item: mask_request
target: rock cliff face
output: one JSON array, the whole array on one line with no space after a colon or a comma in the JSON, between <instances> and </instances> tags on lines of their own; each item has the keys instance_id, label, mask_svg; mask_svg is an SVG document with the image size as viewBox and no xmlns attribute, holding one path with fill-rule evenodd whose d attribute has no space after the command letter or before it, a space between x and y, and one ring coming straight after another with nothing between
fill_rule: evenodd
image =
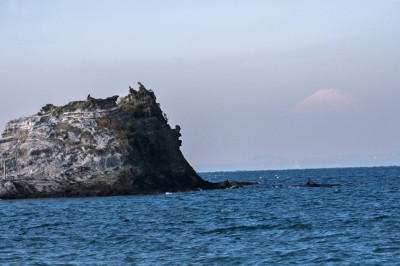
<instances>
[{"instance_id":1,"label":"rock cliff face","mask_svg":"<svg viewBox=\"0 0 400 266\"><path fill-rule=\"evenodd\" d=\"M36 115L13 120L8 122L0 140L0 198L7 199L17 198L95 196L120 195L201 189L221 188L231 186L229 182L221 184L215 184L202 180L184 158L180 150L180 127L170 128L153 92L140 84L137 91L131 88L128 96L120 98L115 96L104 99L96 99L89 96L86 101L75 101L61 107L48 104Z\"/></svg>"}]
</instances>

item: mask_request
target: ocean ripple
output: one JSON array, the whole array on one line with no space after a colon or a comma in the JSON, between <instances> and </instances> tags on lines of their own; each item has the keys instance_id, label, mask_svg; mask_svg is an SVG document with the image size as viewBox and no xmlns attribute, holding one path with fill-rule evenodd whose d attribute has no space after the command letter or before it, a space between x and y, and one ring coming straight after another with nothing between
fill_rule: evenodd
<instances>
[{"instance_id":1,"label":"ocean ripple","mask_svg":"<svg viewBox=\"0 0 400 266\"><path fill-rule=\"evenodd\" d=\"M0 265L165 265L177 264L204 265L260 265L264 264L295 265L397 265L400 257L400 214L398 202L400 195L400 167L384 168L367 168L241 172L211 173L201 174L204 178L211 181L236 180L260 182L255 186L232 190L202 191L181 193L117 197L70 199L45 199L0 201ZM304 183L308 175L317 183L342 183L341 188L300 188L296 185Z\"/></svg>"}]
</instances>

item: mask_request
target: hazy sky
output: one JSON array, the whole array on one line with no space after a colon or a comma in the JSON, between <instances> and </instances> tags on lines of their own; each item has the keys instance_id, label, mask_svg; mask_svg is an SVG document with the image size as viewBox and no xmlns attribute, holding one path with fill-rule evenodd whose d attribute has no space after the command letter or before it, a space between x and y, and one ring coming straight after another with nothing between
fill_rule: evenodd
<instances>
[{"instance_id":1,"label":"hazy sky","mask_svg":"<svg viewBox=\"0 0 400 266\"><path fill-rule=\"evenodd\" d=\"M203 1L71 1L17 1L1 0L0 6L0 128L9 120L34 113L47 103L62 105L72 100L84 100L89 92L94 98L128 94L128 85L136 85L137 80L154 90L162 108L169 115L171 127L179 123L182 128L183 152L190 163L198 170L259 169L304 167L383 165L400 164L400 103L400 0L335 0Z\"/></svg>"}]
</instances>

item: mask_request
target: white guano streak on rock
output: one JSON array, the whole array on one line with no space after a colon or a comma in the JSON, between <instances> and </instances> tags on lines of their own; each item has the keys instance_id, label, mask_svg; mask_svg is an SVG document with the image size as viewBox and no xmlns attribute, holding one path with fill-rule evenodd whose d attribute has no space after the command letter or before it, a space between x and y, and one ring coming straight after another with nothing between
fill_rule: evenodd
<instances>
[{"instance_id":1,"label":"white guano streak on rock","mask_svg":"<svg viewBox=\"0 0 400 266\"><path fill-rule=\"evenodd\" d=\"M0 178L14 179L31 177L45 179L55 179L62 178L70 171L75 171L82 167L86 167L90 168L92 173L98 173L121 166L123 163L122 155L112 150L119 145L118 141L106 129L99 131L96 130L96 120L100 117L105 116L118 109L114 108L106 111L92 112L70 112L62 114L58 117L49 115L25 117L8 122L4 131L2 142L0 142L0 154L3 161L3 176ZM60 127L61 122L77 129L76 132L67 131L63 132ZM3 150L7 151L14 150L13 154L2 153ZM68 152L65 151L66 143L70 144ZM101 150L107 150L106 155L101 155ZM89 178L92 176L86 176L82 178Z\"/></svg>"}]
</instances>

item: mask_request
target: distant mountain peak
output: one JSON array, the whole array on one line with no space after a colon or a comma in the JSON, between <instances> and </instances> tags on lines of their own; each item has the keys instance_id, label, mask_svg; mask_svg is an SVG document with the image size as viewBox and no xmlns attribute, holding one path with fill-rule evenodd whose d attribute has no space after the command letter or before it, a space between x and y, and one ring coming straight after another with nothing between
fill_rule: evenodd
<instances>
[{"instance_id":1,"label":"distant mountain peak","mask_svg":"<svg viewBox=\"0 0 400 266\"><path fill-rule=\"evenodd\" d=\"M304 99L293 107L287 112L284 114L289 115L311 115L340 114L346 113L350 111L356 111L360 109L363 104L363 100L357 96L351 93L342 90L336 89L322 89L309 96Z\"/></svg>"}]
</instances>

